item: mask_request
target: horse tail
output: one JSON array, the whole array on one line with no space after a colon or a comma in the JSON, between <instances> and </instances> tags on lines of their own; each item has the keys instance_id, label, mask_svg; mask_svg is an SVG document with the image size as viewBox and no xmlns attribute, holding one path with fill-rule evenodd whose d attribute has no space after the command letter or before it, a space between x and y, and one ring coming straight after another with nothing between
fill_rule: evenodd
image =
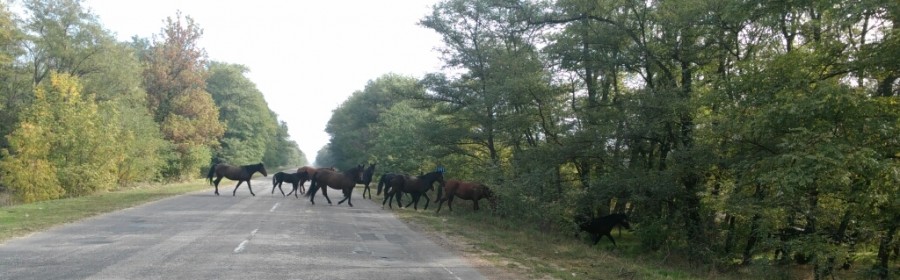
<instances>
[{"instance_id":1,"label":"horse tail","mask_svg":"<svg viewBox=\"0 0 900 280\"><path fill-rule=\"evenodd\" d=\"M277 179L279 174L277 172L276 174L274 174L272 179L273 185L273 189L277 183Z\"/></svg>"},{"instance_id":2,"label":"horse tail","mask_svg":"<svg viewBox=\"0 0 900 280\"><path fill-rule=\"evenodd\" d=\"M384 178L385 180L385 175L382 175L382 176L379 181L377 188L377 195L381 195L383 188L385 184Z\"/></svg>"},{"instance_id":3,"label":"horse tail","mask_svg":"<svg viewBox=\"0 0 900 280\"><path fill-rule=\"evenodd\" d=\"M211 185L213 181L213 175L215 171L215 166L216 168L217 164L212 164L214 165L211 165L207 175L207 179L209 184Z\"/></svg>"}]
</instances>

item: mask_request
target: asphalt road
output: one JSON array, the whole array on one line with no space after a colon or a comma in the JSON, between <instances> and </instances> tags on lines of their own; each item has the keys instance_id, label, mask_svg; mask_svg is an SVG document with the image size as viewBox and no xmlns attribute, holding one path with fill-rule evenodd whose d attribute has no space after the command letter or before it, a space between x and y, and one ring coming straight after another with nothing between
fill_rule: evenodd
<instances>
[{"instance_id":1,"label":"asphalt road","mask_svg":"<svg viewBox=\"0 0 900 280\"><path fill-rule=\"evenodd\" d=\"M235 183L224 181L220 187L221 196L214 196L212 188L78 221L0 244L0 279L467 279L485 279L482 275L467 262L435 244L400 221L389 211L362 197L360 189L354 190L354 207L336 204L342 196L340 191L330 189L329 194L335 205L329 205L319 193L316 198L316 205L311 205L307 199L283 198L277 190L275 196L270 196L271 178L262 178L253 181L255 197L251 197L245 185L238 189L236 198L230 195Z\"/></svg>"}]
</instances>

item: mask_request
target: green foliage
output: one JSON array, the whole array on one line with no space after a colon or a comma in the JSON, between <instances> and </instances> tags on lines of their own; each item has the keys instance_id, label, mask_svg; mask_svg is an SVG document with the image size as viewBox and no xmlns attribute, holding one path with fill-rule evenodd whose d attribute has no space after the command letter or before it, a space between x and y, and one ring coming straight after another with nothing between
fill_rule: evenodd
<instances>
[{"instance_id":1,"label":"green foliage","mask_svg":"<svg viewBox=\"0 0 900 280\"><path fill-rule=\"evenodd\" d=\"M277 123L274 114L270 112L261 92L256 87L244 74L249 70L245 67L240 65L212 62L209 67L210 76L207 80L206 89L212 96L219 110L219 120L226 125L226 129L215 157L217 162L225 162L237 164L247 164L261 161L268 147L276 144Z\"/></svg>"},{"instance_id":2,"label":"green foliage","mask_svg":"<svg viewBox=\"0 0 900 280\"><path fill-rule=\"evenodd\" d=\"M278 128L271 144L266 147L266 151L262 161L267 166L277 167L298 166L305 166L310 165L305 155L296 142L290 139L290 135L288 133L288 128L286 123L282 121L278 127Z\"/></svg>"},{"instance_id":3,"label":"green foliage","mask_svg":"<svg viewBox=\"0 0 900 280\"><path fill-rule=\"evenodd\" d=\"M896 265L889 248L896 246L898 213L897 201L900 106L896 57L898 35L897 5L883 1L754 3L693 0L654 2L602 1L534 1L450 0L439 3L419 23L441 35L445 44L441 49L447 72L427 74L420 82L427 92L394 102L375 118L362 118L364 92L355 94L336 111L327 130L332 136L328 155L333 162L356 161L367 156L399 169L427 166L430 160L440 161L450 172L448 178L476 180L495 185L501 198L498 214L569 232L578 216L626 212L637 228L635 235L644 250L677 250L694 263L711 263L723 270L750 263L763 267L788 261L789 257L773 259L775 249L790 248L786 255L804 254L812 264L798 276L790 269L778 270L786 276L825 278L846 261L852 261L860 274L888 278Z\"/></svg>"},{"instance_id":4,"label":"green foliage","mask_svg":"<svg viewBox=\"0 0 900 280\"><path fill-rule=\"evenodd\" d=\"M117 168L122 159L117 146L111 145L117 132L117 128L103 122L92 96L83 96L77 79L68 75L51 73L50 79L38 87L35 92L35 102L23 112L22 121L19 127L10 137L11 150L5 152L2 165L4 171L3 184L11 189L20 200L27 202L58 198L64 195L72 197L110 189L114 186ZM32 177L33 172L41 172L36 176ZM34 167L34 171L27 170Z\"/></svg>"},{"instance_id":5,"label":"green foliage","mask_svg":"<svg viewBox=\"0 0 900 280\"><path fill-rule=\"evenodd\" d=\"M331 143L327 146L326 155L319 151L316 162L320 166L335 166L342 168L363 164L373 161L377 162L384 159L373 157L371 150L375 144L372 139L379 138L382 132L372 126L378 122L384 112L391 109L401 98L414 98L423 96L422 90L417 84L415 79L398 75L388 74L369 82L364 90L356 92L338 108L334 112L326 127L326 131L331 135Z\"/></svg>"}]
</instances>

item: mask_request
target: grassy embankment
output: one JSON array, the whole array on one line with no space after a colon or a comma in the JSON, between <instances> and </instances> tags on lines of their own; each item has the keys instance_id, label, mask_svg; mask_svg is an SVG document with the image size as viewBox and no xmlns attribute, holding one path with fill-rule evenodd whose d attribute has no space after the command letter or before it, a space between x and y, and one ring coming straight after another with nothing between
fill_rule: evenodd
<instances>
[{"instance_id":1,"label":"grassy embankment","mask_svg":"<svg viewBox=\"0 0 900 280\"><path fill-rule=\"evenodd\" d=\"M765 279L774 275L753 267L741 272L721 273L704 265L691 264L676 252L662 252L648 253L640 248L637 238L624 229L620 236L617 229L613 234L619 247L615 247L605 236L596 246L590 246L589 235L582 233L578 239L574 236L543 233L535 225L523 224L491 214L485 200L481 204L482 210L475 212L470 201L455 199L453 213L444 205L439 214L434 213L437 206L433 201L427 210L422 210L425 201L420 202L419 210L394 208L394 213L402 219L428 231L440 234L465 245L457 247L469 254L477 256L490 262L496 266L500 266L535 279L549 278L554 279ZM377 196L373 199L380 205L382 197ZM360 188L353 193L362 193Z\"/></svg>"},{"instance_id":2,"label":"grassy embankment","mask_svg":"<svg viewBox=\"0 0 900 280\"><path fill-rule=\"evenodd\" d=\"M0 243L8 239L47 229L53 226L70 222L100 214L127 208L168 197L185 193L210 188L205 181L196 180L188 183L181 183L125 189L117 191L100 193L81 197L46 201L0 207Z\"/></svg>"}]
</instances>

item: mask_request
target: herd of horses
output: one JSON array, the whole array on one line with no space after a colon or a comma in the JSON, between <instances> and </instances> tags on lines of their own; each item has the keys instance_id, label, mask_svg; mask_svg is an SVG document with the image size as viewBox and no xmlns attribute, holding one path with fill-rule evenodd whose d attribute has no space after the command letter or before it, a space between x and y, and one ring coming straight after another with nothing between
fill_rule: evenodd
<instances>
[{"instance_id":1,"label":"herd of horses","mask_svg":"<svg viewBox=\"0 0 900 280\"><path fill-rule=\"evenodd\" d=\"M434 202L438 203L436 214L440 212L442 204L446 202L451 212L454 197L473 201L474 210L479 210L479 199L487 199L494 210L497 205L497 196L486 184L459 180L445 180L443 168L435 171L417 176L399 173L385 173L381 176L377 185L377 195L385 193L382 203L382 210L386 204L390 209L395 199L398 206L402 208L401 199L404 193L410 195L412 199L405 207L412 205L416 211L421 197L425 197L425 210L427 210L430 199L426 193L435 189L434 185L438 182L437 196ZM314 206L315 195L320 189L328 204L333 204L327 194L328 188L342 191L344 198L338 202L339 205L346 201L350 207L354 207L351 200L352 191L358 183L363 185L363 199L367 193L372 200L370 187L374 174L376 164L372 164L366 169L363 164L340 172L333 167L317 168L309 166L300 167L294 173L278 172L273 175L272 195L277 187L284 197L294 194L296 199L300 193L309 198ZM215 186L215 195L219 195L218 186L223 177L238 182L233 191L233 197L240 185L245 181L252 196L256 196L251 187L250 180L255 173L261 173L264 177L268 177L267 171L262 163L239 166L225 164L213 164L207 175L208 182ZM587 218L577 223L580 230L588 232L592 237L595 246L603 236L607 236L615 247L615 241L610 233L614 227L619 226L631 230L626 214L614 214L596 218ZM284 182L292 183L292 190L286 195L281 187ZM307 192L304 185L307 181L311 182Z\"/></svg>"}]
</instances>

